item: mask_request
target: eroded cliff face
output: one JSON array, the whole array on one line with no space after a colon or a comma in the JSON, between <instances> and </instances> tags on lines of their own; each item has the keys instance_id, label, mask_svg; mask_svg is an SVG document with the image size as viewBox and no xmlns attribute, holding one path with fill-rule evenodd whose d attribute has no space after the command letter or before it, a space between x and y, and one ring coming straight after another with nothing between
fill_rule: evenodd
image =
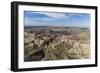
<instances>
[{"instance_id":1,"label":"eroded cliff face","mask_svg":"<svg viewBox=\"0 0 100 73\"><path fill-rule=\"evenodd\" d=\"M76 31L76 29L74 30L62 30L64 31L58 30L40 30L36 31L36 30L26 31L24 33L24 61L38 61L45 60L43 61L50 60L60 60L69 59L67 60L72 59L85 59L90 58L90 35L89 31L85 31L79 30Z\"/></svg>"}]
</instances>

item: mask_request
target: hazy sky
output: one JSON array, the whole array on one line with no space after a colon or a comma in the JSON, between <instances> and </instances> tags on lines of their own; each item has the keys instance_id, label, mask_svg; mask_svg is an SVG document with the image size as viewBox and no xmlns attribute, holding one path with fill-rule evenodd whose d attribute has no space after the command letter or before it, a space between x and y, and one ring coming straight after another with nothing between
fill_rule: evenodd
<instances>
[{"instance_id":1,"label":"hazy sky","mask_svg":"<svg viewBox=\"0 0 100 73\"><path fill-rule=\"evenodd\" d=\"M38 12L34 11L36 12L32 11L24 11L24 22L25 26L75 26L84 27L82 26L89 27L90 25L90 14L78 13L69 13L65 12L67 13L55 12Z\"/></svg>"}]
</instances>

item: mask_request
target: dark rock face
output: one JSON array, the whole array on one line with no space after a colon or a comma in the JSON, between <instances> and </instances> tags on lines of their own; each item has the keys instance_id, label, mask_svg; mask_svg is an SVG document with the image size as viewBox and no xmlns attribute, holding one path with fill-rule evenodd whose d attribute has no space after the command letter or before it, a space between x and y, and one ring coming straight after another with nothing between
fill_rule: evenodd
<instances>
[{"instance_id":1,"label":"dark rock face","mask_svg":"<svg viewBox=\"0 0 100 73\"><path fill-rule=\"evenodd\" d=\"M43 59L44 57L44 53L41 49L40 51L36 51L36 52L30 55L26 58L25 57L25 61L39 61Z\"/></svg>"}]
</instances>

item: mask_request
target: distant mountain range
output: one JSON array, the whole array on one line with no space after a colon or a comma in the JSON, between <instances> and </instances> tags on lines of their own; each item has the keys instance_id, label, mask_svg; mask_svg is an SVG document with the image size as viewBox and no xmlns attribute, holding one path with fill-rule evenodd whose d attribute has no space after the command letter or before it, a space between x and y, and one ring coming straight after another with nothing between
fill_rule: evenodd
<instances>
[{"instance_id":1,"label":"distant mountain range","mask_svg":"<svg viewBox=\"0 0 100 73\"><path fill-rule=\"evenodd\" d=\"M24 26L25 29L33 29L31 28L36 29L41 29L39 28L44 29L48 29L49 27L49 29L51 28L54 29L52 28L57 29L76 29L87 30L88 29L89 30L91 28L87 27L82 27L70 26Z\"/></svg>"}]
</instances>

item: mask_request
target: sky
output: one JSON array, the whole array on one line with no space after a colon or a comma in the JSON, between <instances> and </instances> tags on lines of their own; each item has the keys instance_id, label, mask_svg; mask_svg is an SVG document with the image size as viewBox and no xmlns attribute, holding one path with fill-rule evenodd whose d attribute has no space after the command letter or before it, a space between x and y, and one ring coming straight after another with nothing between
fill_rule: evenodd
<instances>
[{"instance_id":1,"label":"sky","mask_svg":"<svg viewBox=\"0 0 100 73\"><path fill-rule=\"evenodd\" d=\"M33 11L24 11L24 25L27 26L74 26L85 27L89 27L90 25L90 14L86 13L69 13L65 12L67 13L57 12L47 12Z\"/></svg>"}]
</instances>

